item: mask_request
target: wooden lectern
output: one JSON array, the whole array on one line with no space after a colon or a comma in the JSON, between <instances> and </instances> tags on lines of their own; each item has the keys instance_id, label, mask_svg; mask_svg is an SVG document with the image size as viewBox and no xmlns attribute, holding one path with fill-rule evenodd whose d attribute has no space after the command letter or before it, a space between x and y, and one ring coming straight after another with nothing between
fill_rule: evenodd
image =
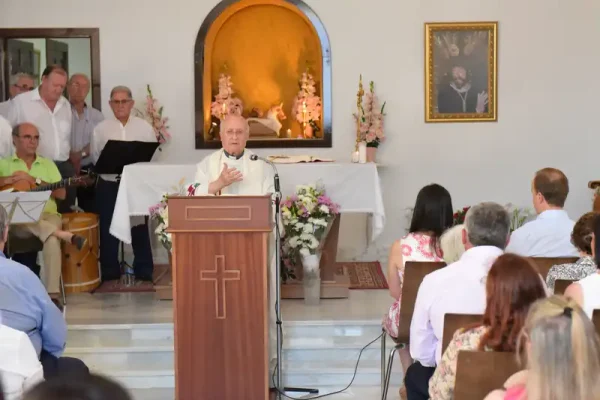
<instances>
[{"instance_id":1,"label":"wooden lectern","mask_svg":"<svg viewBox=\"0 0 600 400\"><path fill-rule=\"evenodd\" d=\"M168 198L169 231L172 235L173 279L175 340L175 384L177 400L267 400L269 388L268 345L268 240L273 228L271 196L208 196L204 197L172 197Z\"/></svg>"}]
</instances>

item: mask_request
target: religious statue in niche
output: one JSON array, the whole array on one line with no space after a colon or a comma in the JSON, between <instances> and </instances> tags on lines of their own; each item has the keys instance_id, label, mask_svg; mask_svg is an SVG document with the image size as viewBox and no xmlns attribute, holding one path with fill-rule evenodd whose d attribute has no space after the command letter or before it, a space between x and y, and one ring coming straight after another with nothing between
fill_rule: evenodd
<instances>
[{"instance_id":1,"label":"religious statue in niche","mask_svg":"<svg viewBox=\"0 0 600 400\"><path fill-rule=\"evenodd\" d=\"M311 8L302 1L243 0L229 1L219 2L208 15L199 31L195 49L196 148L216 148L220 146L219 126L221 118L232 113L240 114L248 120L250 128L249 147L331 147L331 61L329 41L324 26Z\"/></svg>"},{"instance_id":2,"label":"religious statue in niche","mask_svg":"<svg viewBox=\"0 0 600 400\"><path fill-rule=\"evenodd\" d=\"M319 130L319 124L321 116L321 100L317 93L316 84L313 76L307 68L299 80L299 91L293 102L292 109L295 119L301 125L301 131L297 134L296 138L314 138ZM265 138L282 137L282 121L287 119L284 109L284 103L282 102L268 109L265 116L264 112L258 107L254 107L247 116L250 132L250 138ZM215 95L215 99L211 105L211 115L221 121L225 116L232 114L243 116L243 101L234 96L232 79L230 75L222 73L219 78L218 91ZM285 137L292 138L290 129Z\"/></svg>"},{"instance_id":3,"label":"religious statue in niche","mask_svg":"<svg viewBox=\"0 0 600 400\"><path fill-rule=\"evenodd\" d=\"M271 107L267 112L266 118L263 118L263 112L257 108L253 108L247 120L250 128L250 137L271 137L275 136L280 137L282 125L281 121L285 120L287 118L283 110L283 102L278 105Z\"/></svg>"}]
</instances>

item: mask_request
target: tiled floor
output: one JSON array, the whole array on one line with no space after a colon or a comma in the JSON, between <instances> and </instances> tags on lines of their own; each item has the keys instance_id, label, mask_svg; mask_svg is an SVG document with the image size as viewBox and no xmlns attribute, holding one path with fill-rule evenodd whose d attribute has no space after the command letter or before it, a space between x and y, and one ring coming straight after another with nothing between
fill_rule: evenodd
<instances>
[{"instance_id":1,"label":"tiled floor","mask_svg":"<svg viewBox=\"0 0 600 400\"><path fill-rule=\"evenodd\" d=\"M67 299L66 319L69 324L123 324L146 323L164 323L173 321L172 302L155 300L152 293L123 293L121 294L84 294L70 295ZM351 290L349 299L338 299L322 300L320 306L306 306L302 300L282 300L282 320L287 321L310 321L337 322L345 320L370 320L380 318L384 315L392 301L387 290Z\"/></svg>"}]
</instances>

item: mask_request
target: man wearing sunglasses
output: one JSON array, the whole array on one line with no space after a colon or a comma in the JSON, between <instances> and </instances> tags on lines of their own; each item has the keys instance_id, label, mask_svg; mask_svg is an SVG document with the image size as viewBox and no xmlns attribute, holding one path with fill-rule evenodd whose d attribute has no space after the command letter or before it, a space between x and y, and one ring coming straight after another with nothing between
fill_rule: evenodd
<instances>
[{"instance_id":1,"label":"man wearing sunglasses","mask_svg":"<svg viewBox=\"0 0 600 400\"><path fill-rule=\"evenodd\" d=\"M26 73L16 73L10 77L9 85L9 91L10 99L4 102L0 103L0 116L8 119L9 114L10 110L13 105L13 98L22 93L25 93L33 90L35 86L34 78L30 75Z\"/></svg>"}]
</instances>

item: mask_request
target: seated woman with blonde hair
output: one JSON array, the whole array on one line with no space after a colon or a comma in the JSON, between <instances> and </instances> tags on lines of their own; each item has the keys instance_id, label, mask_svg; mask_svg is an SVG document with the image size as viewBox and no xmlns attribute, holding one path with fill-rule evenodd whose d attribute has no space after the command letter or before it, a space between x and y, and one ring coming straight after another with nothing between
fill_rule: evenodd
<instances>
[{"instance_id":1,"label":"seated woman with blonde hair","mask_svg":"<svg viewBox=\"0 0 600 400\"><path fill-rule=\"evenodd\" d=\"M443 258L447 265L455 262L459 260L462 255L465 251L464 244L462 240L462 232L464 228L464 224L461 224L453 226L444 232L440 239L440 246L443 254Z\"/></svg>"},{"instance_id":2,"label":"seated woman with blonde hair","mask_svg":"<svg viewBox=\"0 0 600 400\"><path fill-rule=\"evenodd\" d=\"M521 337L525 354L527 369L512 376L505 384L505 390L497 390L489 394L484 400L600 400L600 342L591 321L574 301L561 296L553 296L536 302L530 309Z\"/></svg>"}]
</instances>

